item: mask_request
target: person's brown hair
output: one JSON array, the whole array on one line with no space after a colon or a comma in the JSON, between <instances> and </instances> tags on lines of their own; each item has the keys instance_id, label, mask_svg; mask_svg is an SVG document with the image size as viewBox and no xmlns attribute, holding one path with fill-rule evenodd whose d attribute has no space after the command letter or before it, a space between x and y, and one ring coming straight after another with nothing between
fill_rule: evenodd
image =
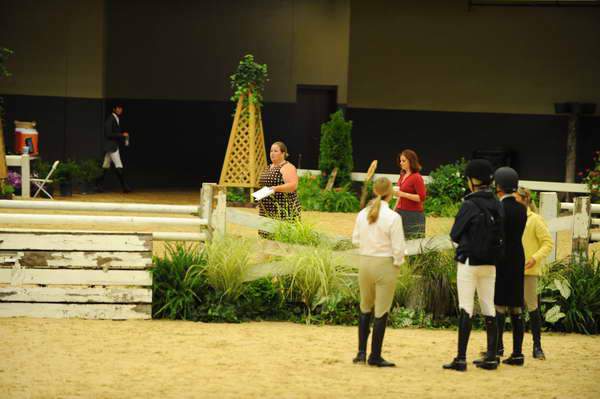
<instances>
[{"instance_id":1,"label":"person's brown hair","mask_svg":"<svg viewBox=\"0 0 600 399\"><path fill-rule=\"evenodd\" d=\"M524 187L519 187L517 191L518 194L522 197L528 208L532 211L536 213L538 212L537 206L533 200L532 195L530 190Z\"/></svg>"},{"instance_id":2,"label":"person's brown hair","mask_svg":"<svg viewBox=\"0 0 600 399\"><path fill-rule=\"evenodd\" d=\"M367 217L369 224L375 223L378 219L382 199L389 199L393 194L392 184L390 180L384 177L380 177L374 181L373 186L373 192L376 196L376 197L371 204L371 207L368 213Z\"/></svg>"},{"instance_id":3,"label":"person's brown hair","mask_svg":"<svg viewBox=\"0 0 600 399\"><path fill-rule=\"evenodd\" d=\"M284 152L284 159L288 159L287 158L289 155L287 147L282 141L277 141L272 144L273 145L277 145L281 151L283 154Z\"/></svg>"},{"instance_id":4,"label":"person's brown hair","mask_svg":"<svg viewBox=\"0 0 600 399\"><path fill-rule=\"evenodd\" d=\"M419 158L415 151L409 149L405 149L398 154L397 159L397 164L401 169L401 157L404 156L409 162L409 166L412 173L419 172L422 168L420 163Z\"/></svg>"}]
</instances>

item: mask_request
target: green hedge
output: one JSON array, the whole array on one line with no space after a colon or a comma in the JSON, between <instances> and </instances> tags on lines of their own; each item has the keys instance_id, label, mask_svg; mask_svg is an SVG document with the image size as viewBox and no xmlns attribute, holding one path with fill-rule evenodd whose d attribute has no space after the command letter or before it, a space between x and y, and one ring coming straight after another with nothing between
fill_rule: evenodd
<instances>
[{"instance_id":1,"label":"green hedge","mask_svg":"<svg viewBox=\"0 0 600 399\"><path fill-rule=\"evenodd\" d=\"M154 258L153 303L153 317L211 322L240 322L250 320L275 320L340 325L356 325L359 313L359 292L355 274L337 260L330 244L326 242L316 247L307 247L306 251L275 259L288 262L291 274L281 277L266 277L237 286L239 295L227 295L227 277L216 285L207 273L209 259L205 250L180 243L169 245L166 256ZM456 327L457 302L456 285L456 267L452 251L429 251L420 255L408 257L400 272L389 322L394 327ZM545 328L554 331L600 334L600 262L593 258L588 261L574 262L568 259L551 264L540 282L541 308L545 321ZM236 259L245 259L252 251L251 246L239 244L248 254L239 249L224 253L231 270L239 270L235 265ZM238 284L239 276L235 276L230 284ZM480 321L476 321L476 326L481 327Z\"/></svg>"}]
</instances>

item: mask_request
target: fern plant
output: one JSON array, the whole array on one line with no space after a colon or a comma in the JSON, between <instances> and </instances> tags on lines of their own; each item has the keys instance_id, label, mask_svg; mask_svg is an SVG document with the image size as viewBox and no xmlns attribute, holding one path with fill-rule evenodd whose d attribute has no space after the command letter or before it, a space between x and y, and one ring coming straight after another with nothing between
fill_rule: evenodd
<instances>
[{"instance_id":1,"label":"fern plant","mask_svg":"<svg viewBox=\"0 0 600 399\"><path fill-rule=\"evenodd\" d=\"M154 257L151 272L153 276L153 295L152 308L153 317L160 318L195 320L196 316L196 309L201 299L201 291L203 287L203 280L201 276L206 263L206 258L197 245L187 245L181 241L174 244L166 244L166 257Z\"/></svg>"}]
</instances>

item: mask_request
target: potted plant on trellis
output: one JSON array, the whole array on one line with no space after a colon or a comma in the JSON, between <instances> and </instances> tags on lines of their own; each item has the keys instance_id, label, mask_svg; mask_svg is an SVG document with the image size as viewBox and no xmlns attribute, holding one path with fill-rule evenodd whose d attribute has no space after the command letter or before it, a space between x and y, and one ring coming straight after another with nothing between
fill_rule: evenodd
<instances>
[{"instance_id":1,"label":"potted plant on trellis","mask_svg":"<svg viewBox=\"0 0 600 399\"><path fill-rule=\"evenodd\" d=\"M255 63L253 55L245 55L239 64L236 73L230 76L231 84L234 91L231 101L238 101L231 130L226 153L219 181L219 186L251 188L258 187L258 181L261 173L267 166L266 153L261 113L264 85L268 80L267 65Z\"/></svg>"}]
</instances>

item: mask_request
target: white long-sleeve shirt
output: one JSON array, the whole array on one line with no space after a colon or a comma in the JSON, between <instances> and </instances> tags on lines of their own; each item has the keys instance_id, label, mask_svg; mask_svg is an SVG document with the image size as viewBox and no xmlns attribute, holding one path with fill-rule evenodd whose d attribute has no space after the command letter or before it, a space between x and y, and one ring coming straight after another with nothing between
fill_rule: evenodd
<instances>
[{"instance_id":1,"label":"white long-sleeve shirt","mask_svg":"<svg viewBox=\"0 0 600 399\"><path fill-rule=\"evenodd\" d=\"M370 207L363 209L357 216L353 233L352 243L359 246L359 254L368 256L387 257L394 257L394 265L400 265L404 262L405 246L405 242L402 221L400 215L390 209L387 201L381 201L379 216L376 222L369 224L367 217Z\"/></svg>"}]
</instances>

